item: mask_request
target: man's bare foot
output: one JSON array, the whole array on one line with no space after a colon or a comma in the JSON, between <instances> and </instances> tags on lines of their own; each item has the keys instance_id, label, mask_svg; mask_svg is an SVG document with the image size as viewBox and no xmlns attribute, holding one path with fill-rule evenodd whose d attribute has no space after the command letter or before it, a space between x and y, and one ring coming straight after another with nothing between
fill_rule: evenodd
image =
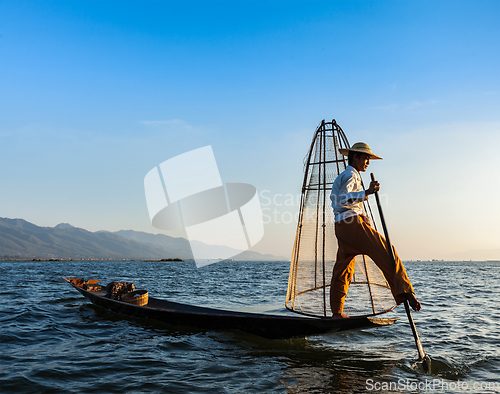
<instances>
[{"instance_id":1,"label":"man's bare foot","mask_svg":"<svg viewBox=\"0 0 500 394\"><path fill-rule=\"evenodd\" d=\"M413 293L407 293L406 296L409 303L411 307L414 311L420 311L421 309L421 305L419 301L418 301Z\"/></svg>"},{"instance_id":2,"label":"man's bare foot","mask_svg":"<svg viewBox=\"0 0 500 394\"><path fill-rule=\"evenodd\" d=\"M340 313L333 313L332 316L333 319L337 319L348 318L350 317L342 313L338 314Z\"/></svg>"}]
</instances>

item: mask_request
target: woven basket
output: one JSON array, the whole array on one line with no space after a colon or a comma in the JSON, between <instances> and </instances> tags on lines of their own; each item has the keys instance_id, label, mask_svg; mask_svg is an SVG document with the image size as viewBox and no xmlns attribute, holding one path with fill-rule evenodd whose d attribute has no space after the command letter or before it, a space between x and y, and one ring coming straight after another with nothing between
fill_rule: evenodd
<instances>
[{"instance_id":1,"label":"woven basket","mask_svg":"<svg viewBox=\"0 0 500 394\"><path fill-rule=\"evenodd\" d=\"M143 306L148 304L148 292L145 290L135 290L137 291L129 292L122 296L121 300L128 303L136 305Z\"/></svg>"}]
</instances>

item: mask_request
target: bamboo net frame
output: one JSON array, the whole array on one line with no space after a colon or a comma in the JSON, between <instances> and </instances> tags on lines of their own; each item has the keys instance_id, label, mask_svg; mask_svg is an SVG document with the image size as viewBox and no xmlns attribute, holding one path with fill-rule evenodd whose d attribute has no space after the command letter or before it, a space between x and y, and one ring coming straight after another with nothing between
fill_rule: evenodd
<instances>
[{"instance_id":1,"label":"bamboo net frame","mask_svg":"<svg viewBox=\"0 0 500 394\"><path fill-rule=\"evenodd\" d=\"M285 305L290 311L317 317L326 317L331 315L329 301L329 289L338 246L334 231L334 216L330 198L331 187L335 179L347 167L347 160L338 150L350 147L347 137L335 120L326 123L324 119L314 133L313 139L304 163L304 175L299 216L290 269L286 301ZM344 305L344 312L351 316L371 316L387 312L394 309L396 305L388 284L380 270L368 256L358 255L355 261L355 270ZM365 214L375 226L369 203L365 202L364 207Z\"/></svg>"}]
</instances>

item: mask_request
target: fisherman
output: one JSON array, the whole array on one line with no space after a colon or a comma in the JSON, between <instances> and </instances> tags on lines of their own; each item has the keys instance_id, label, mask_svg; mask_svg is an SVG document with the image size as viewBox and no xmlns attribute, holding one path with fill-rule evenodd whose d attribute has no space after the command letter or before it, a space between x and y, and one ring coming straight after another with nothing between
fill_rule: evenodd
<instances>
[{"instance_id":1,"label":"fisherman","mask_svg":"<svg viewBox=\"0 0 500 394\"><path fill-rule=\"evenodd\" d=\"M396 268L392 263L385 238L371 226L368 219L363 213L362 202L380 189L380 184L376 181L372 181L367 190L363 190L360 173L366 171L371 159L383 159L372 153L370 148L366 143L358 142L348 149L339 149L341 154L348 157L348 166L335 180L332 187L331 197L335 218L335 232L338 242L338 249L336 261L334 265L330 290L330 304L333 318L348 318L343 312L344 301L355 270L355 256L363 254L369 256L382 271L390 287L397 304L408 301L413 310L418 311L422 308L415 296L413 288L404 267L395 250Z\"/></svg>"}]
</instances>

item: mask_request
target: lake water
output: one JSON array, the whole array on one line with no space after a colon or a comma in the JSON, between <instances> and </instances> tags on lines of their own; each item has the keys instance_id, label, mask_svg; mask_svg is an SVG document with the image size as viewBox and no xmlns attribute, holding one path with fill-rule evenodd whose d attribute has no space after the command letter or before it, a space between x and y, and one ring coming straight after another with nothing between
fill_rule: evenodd
<instances>
[{"instance_id":1,"label":"lake water","mask_svg":"<svg viewBox=\"0 0 500 394\"><path fill-rule=\"evenodd\" d=\"M462 392L481 393L500 392L500 262L406 262L406 267L423 307L423 312L413 314L425 350L432 358L432 374L425 373L414 362L417 352L403 306L384 316L402 318L392 326L346 333L322 335L290 340L269 340L236 331L208 331L179 328L111 313L93 305L60 279L61 275L100 279L105 284L113 280L129 281L155 297L199 305L238 310L283 312L289 262L224 262L197 269L192 262L0 262L0 342L1 346L0 393L325 393L348 392Z\"/></svg>"}]
</instances>

